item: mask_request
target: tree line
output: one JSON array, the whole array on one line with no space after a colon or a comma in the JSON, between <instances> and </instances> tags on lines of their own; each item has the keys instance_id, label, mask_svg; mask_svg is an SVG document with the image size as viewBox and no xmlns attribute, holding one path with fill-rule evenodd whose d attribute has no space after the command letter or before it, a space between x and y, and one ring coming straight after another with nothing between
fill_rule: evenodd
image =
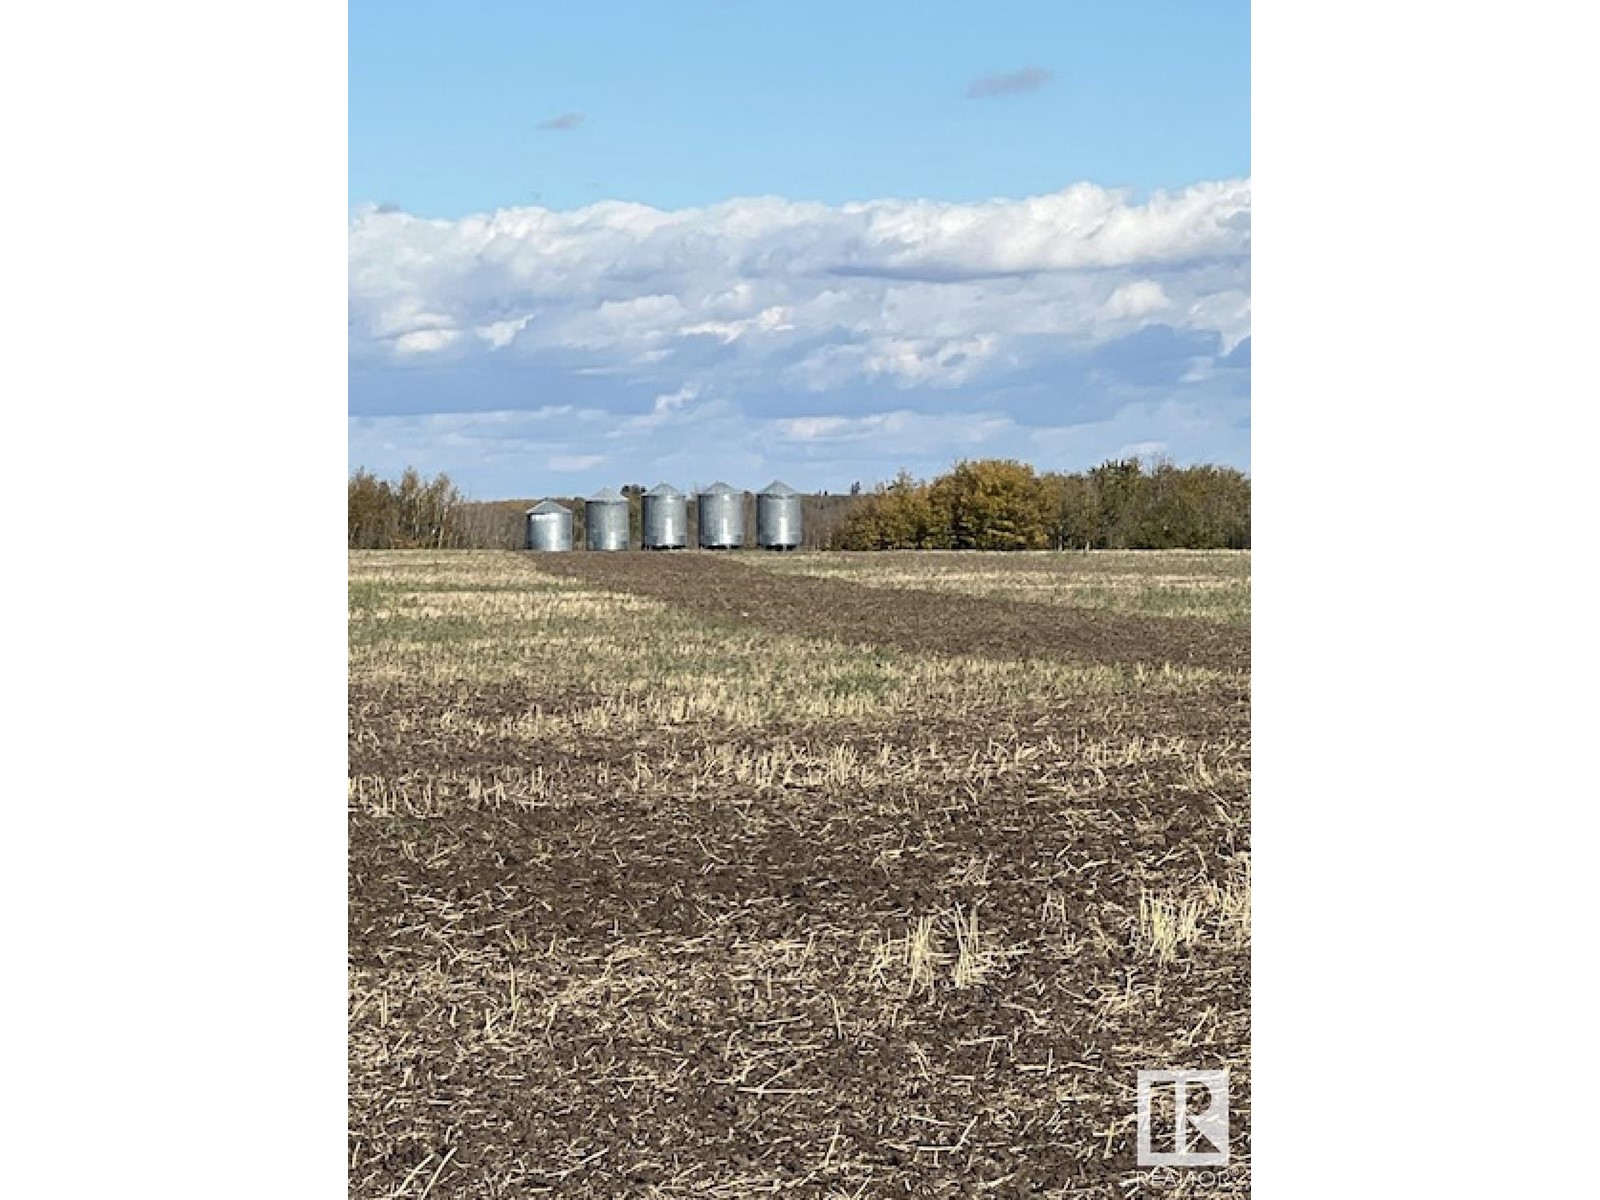
<instances>
[{"instance_id":1,"label":"tree line","mask_svg":"<svg viewBox=\"0 0 1600 1200\"><path fill-rule=\"evenodd\" d=\"M1012 460L965 461L930 482L918 481L905 472L863 497L833 533L832 548L850 550L923 549L974 549L978 550L1248 548L1250 544L1250 481L1236 469L1207 465L1181 468L1163 460L1150 465L1131 458L1107 462L1081 473L1036 472L1030 465Z\"/></svg>"},{"instance_id":2,"label":"tree line","mask_svg":"<svg viewBox=\"0 0 1600 1200\"><path fill-rule=\"evenodd\" d=\"M348 479L348 547L352 549L465 548L468 544L461 519L464 500L452 482L442 472L429 482L409 466L394 483L380 478L361 468Z\"/></svg>"},{"instance_id":3,"label":"tree line","mask_svg":"<svg viewBox=\"0 0 1600 1200\"><path fill-rule=\"evenodd\" d=\"M928 482L903 473L868 492L852 487L852 495L806 495L802 501L805 548L853 550L924 549L1033 550L1051 549L1248 548L1250 544L1250 480L1236 469L1206 465L1181 468L1164 461L1148 463L1134 458L1110 461L1080 473L1037 472L1030 465L1012 460L968 460ZM362 469L349 476L349 549L464 548L514 549L523 546L526 510L533 500L469 501L442 472L429 481L409 467L392 483ZM577 544L582 545L583 501L578 497L556 497L574 512ZM640 485L622 488L630 503L633 529L639 529ZM754 497L747 497L747 527L754 532ZM694 499L689 497L691 538Z\"/></svg>"}]
</instances>

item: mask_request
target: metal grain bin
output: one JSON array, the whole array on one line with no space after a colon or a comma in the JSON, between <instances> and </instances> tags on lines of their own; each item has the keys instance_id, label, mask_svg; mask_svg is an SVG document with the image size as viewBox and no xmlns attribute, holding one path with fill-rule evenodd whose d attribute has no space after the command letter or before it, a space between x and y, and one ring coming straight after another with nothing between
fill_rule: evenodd
<instances>
[{"instance_id":1,"label":"metal grain bin","mask_svg":"<svg viewBox=\"0 0 1600 1200\"><path fill-rule=\"evenodd\" d=\"M624 551L629 548L630 534L630 517L628 499L612 489L606 488L585 500L585 548L592 551Z\"/></svg>"},{"instance_id":2,"label":"metal grain bin","mask_svg":"<svg viewBox=\"0 0 1600 1200\"><path fill-rule=\"evenodd\" d=\"M644 549L678 549L687 547L687 496L664 482L642 494L641 502L642 545Z\"/></svg>"},{"instance_id":3,"label":"metal grain bin","mask_svg":"<svg viewBox=\"0 0 1600 1200\"><path fill-rule=\"evenodd\" d=\"M735 549L743 547L745 522L744 503L745 493L733 489L724 483L718 482L701 491L697 496L699 546L704 549Z\"/></svg>"},{"instance_id":4,"label":"metal grain bin","mask_svg":"<svg viewBox=\"0 0 1600 1200\"><path fill-rule=\"evenodd\" d=\"M774 481L757 495L757 541L760 548L772 550L788 550L797 548L801 544L802 532L802 495L780 481Z\"/></svg>"},{"instance_id":5,"label":"metal grain bin","mask_svg":"<svg viewBox=\"0 0 1600 1200\"><path fill-rule=\"evenodd\" d=\"M540 551L569 551L573 549L573 513L555 501L548 499L528 510L526 520L526 545L529 550Z\"/></svg>"}]
</instances>

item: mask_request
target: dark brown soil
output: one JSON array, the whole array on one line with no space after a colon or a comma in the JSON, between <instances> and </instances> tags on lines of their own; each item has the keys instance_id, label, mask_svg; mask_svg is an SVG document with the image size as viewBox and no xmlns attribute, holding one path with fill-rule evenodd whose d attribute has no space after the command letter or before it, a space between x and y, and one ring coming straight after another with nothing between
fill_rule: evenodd
<instances>
[{"instance_id":1,"label":"dark brown soil","mask_svg":"<svg viewBox=\"0 0 1600 1200\"><path fill-rule=\"evenodd\" d=\"M1222 689L1189 706L977 713L888 729L784 733L820 755L843 740L884 751L892 761L934 746L949 772L942 783L793 786L758 796L746 787L663 773L643 784L629 770L706 744L704 731L660 730L649 740L596 738L580 751L467 737L419 745L405 732L430 710L490 722L549 700L522 690L413 693L397 688L352 694L352 773L382 773L403 789L464 777L501 783L509 800L487 806L455 802L430 815L350 813L350 961L354 978L382 986L390 1006L366 1002L352 1023L352 1194L407 1195L456 1196L1127 1196L1132 1163L1132 1084L1140 1067L1230 1065L1235 1156L1248 1160L1248 950L1203 946L1181 964L1159 968L1139 956L1131 933L1141 890L1219 877L1248 847L1248 800L1240 786L1201 787L1164 761L1094 767L1062 753L983 771L971 766L998 746L1138 735L1240 746L1248 720L1244 694ZM977 907L985 935L1006 952L982 987L955 988L944 970L931 992L907 995L901 978L872 979L870 935L903 936L920 917L953 912ZM515 803L536 772L548 782L538 799Z\"/></svg>"},{"instance_id":2,"label":"dark brown soil","mask_svg":"<svg viewBox=\"0 0 1600 1200\"><path fill-rule=\"evenodd\" d=\"M1079 662L1192 666L1234 671L1249 670L1249 629L1187 618L1149 618L1022 601L973 597L951 592L870 587L848 581L766 571L740 562L737 555L706 553L580 553L527 556L530 568L604 588L664 601L708 618L746 623L789 634L861 644L888 645L925 653L1003 658L1052 658Z\"/></svg>"},{"instance_id":3,"label":"dark brown soil","mask_svg":"<svg viewBox=\"0 0 1600 1200\"><path fill-rule=\"evenodd\" d=\"M703 722L623 731L581 721L601 699L552 676L500 684L351 681L349 748L350 1194L361 1197L1106 1197L1237 1195L1248 1189L1250 949L1208 909L1201 938L1171 961L1158 960L1139 935L1141 899L1239 883L1250 853L1248 632L1237 628L779 575L722 555L528 555L528 568L661 600L707 621L938 654L1224 668L1183 691L1136 686L1039 703L917 704L885 716L815 725L798 719L736 729ZM1152 1177L1134 1162L1134 1086L1139 1069L1227 1068L1233 1165L1210 1184ZM976 982L956 978L956 919L977 913L988 972ZM901 949L921 922L931 922L940 952L931 985L917 985ZM765 757L791 764L757 779L750 771ZM572 716L573 723L523 722L529 714Z\"/></svg>"}]
</instances>

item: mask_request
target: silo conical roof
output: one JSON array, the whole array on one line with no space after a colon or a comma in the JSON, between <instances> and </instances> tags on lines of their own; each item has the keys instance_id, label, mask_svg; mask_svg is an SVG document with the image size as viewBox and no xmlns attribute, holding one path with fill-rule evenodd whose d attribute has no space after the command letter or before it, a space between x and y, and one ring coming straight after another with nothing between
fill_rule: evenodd
<instances>
[{"instance_id":1,"label":"silo conical roof","mask_svg":"<svg viewBox=\"0 0 1600 1200\"><path fill-rule=\"evenodd\" d=\"M537 515L557 513L570 515L569 510L552 499L546 499L528 510L528 515Z\"/></svg>"},{"instance_id":2,"label":"silo conical roof","mask_svg":"<svg viewBox=\"0 0 1600 1200\"><path fill-rule=\"evenodd\" d=\"M625 503L627 499L611 487L606 487L588 498L588 502L599 503Z\"/></svg>"},{"instance_id":3,"label":"silo conical roof","mask_svg":"<svg viewBox=\"0 0 1600 1200\"><path fill-rule=\"evenodd\" d=\"M708 486L699 493L702 495L718 495L735 494L735 489L724 483L719 481Z\"/></svg>"},{"instance_id":4,"label":"silo conical roof","mask_svg":"<svg viewBox=\"0 0 1600 1200\"><path fill-rule=\"evenodd\" d=\"M683 495L680 491L668 483L661 482L644 494L658 496L675 497Z\"/></svg>"},{"instance_id":5,"label":"silo conical roof","mask_svg":"<svg viewBox=\"0 0 1600 1200\"><path fill-rule=\"evenodd\" d=\"M774 480L758 494L762 495L786 497L800 495L797 491L780 481Z\"/></svg>"}]
</instances>

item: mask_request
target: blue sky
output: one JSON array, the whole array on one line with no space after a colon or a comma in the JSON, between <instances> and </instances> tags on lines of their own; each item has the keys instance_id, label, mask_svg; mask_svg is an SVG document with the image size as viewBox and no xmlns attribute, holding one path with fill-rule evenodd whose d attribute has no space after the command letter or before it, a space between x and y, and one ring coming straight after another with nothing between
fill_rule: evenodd
<instances>
[{"instance_id":1,"label":"blue sky","mask_svg":"<svg viewBox=\"0 0 1600 1200\"><path fill-rule=\"evenodd\" d=\"M833 489L992 453L1072 469L1127 451L1249 467L1249 12L1246 4L783 4L692 0L671 4L350 5L351 467L445 469L474 495L535 495L668 477L683 486L718 476L783 474L798 487Z\"/></svg>"}]
</instances>

